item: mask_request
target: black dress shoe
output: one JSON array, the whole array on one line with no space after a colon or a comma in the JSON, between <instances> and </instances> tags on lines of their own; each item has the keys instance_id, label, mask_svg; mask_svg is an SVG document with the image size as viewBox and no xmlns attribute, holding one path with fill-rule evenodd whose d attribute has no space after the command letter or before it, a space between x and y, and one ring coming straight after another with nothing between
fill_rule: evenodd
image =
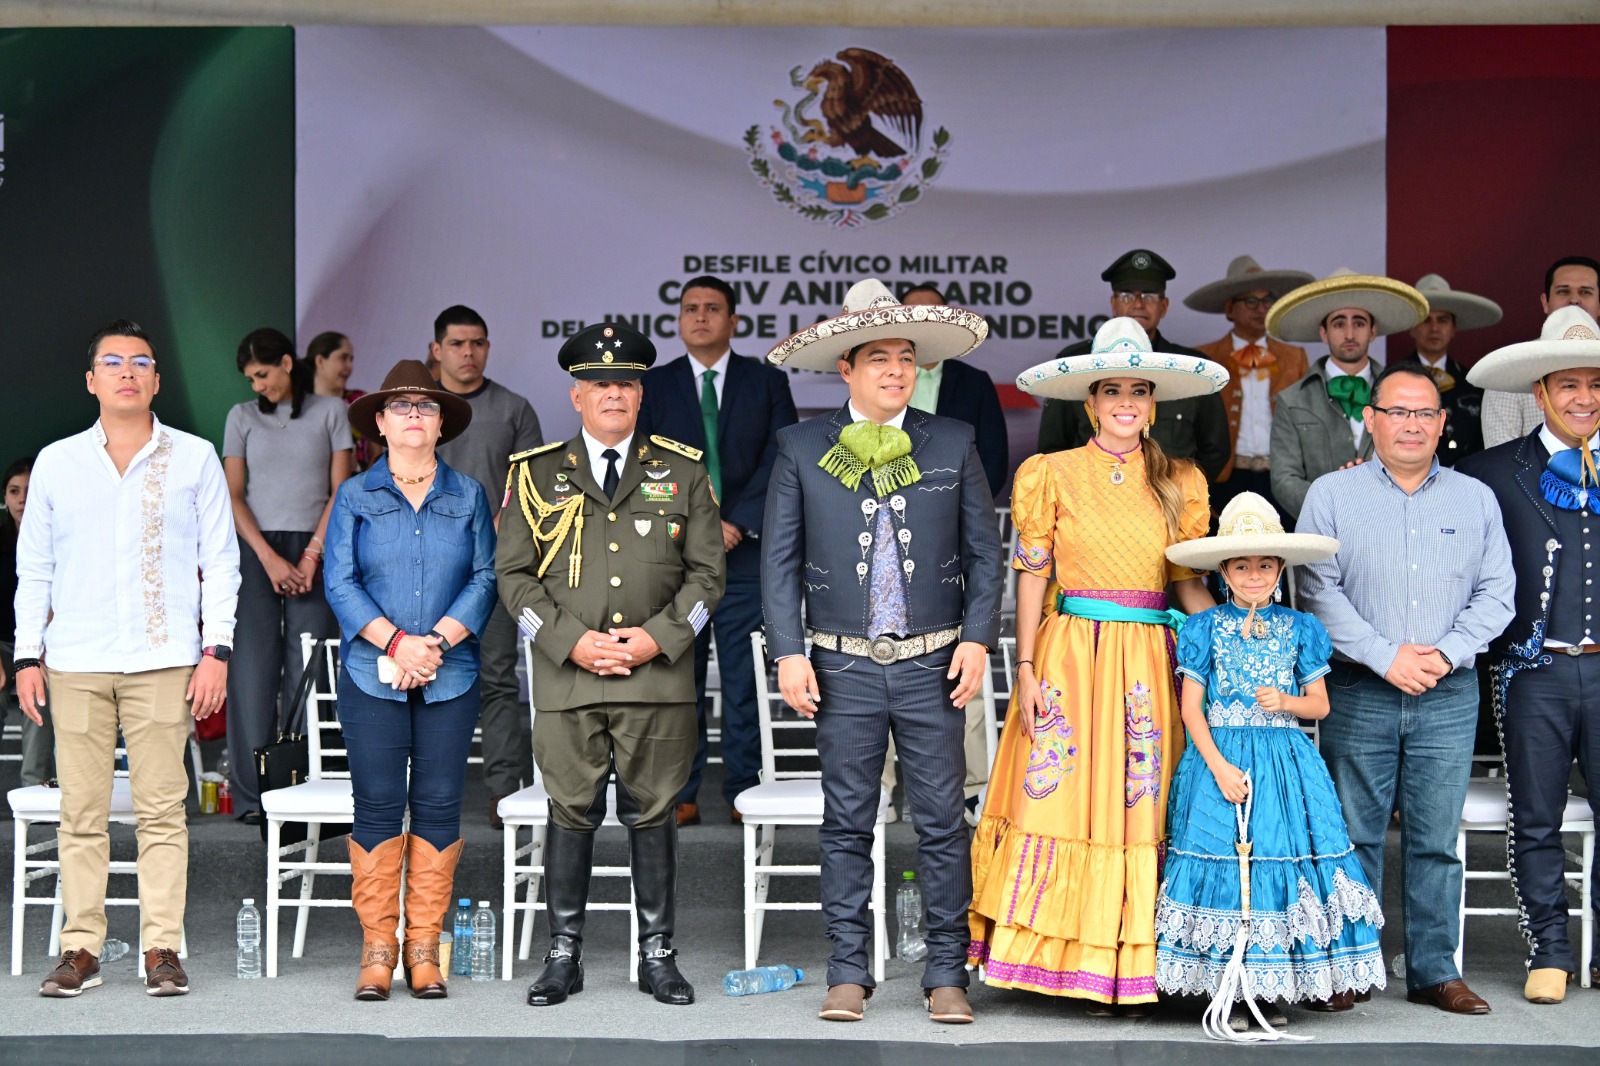
<instances>
[{"instance_id":1,"label":"black dress shoe","mask_svg":"<svg viewBox=\"0 0 1600 1066\"><path fill-rule=\"evenodd\" d=\"M237 820L247 825L254 826L261 826L265 820L263 811L251 809L237 816Z\"/></svg>"},{"instance_id":2,"label":"black dress shoe","mask_svg":"<svg viewBox=\"0 0 1600 1066\"><path fill-rule=\"evenodd\" d=\"M675 961L677 951L669 946L640 952L638 986L640 991L651 994L659 1002L671 1005L687 1005L694 1003L694 991L692 986L677 968Z\"/></svg>"},{"instance_id":3,"label":"black dress shoe","mask_svg":"<svg viewBox=\"0 0 1600 1066\"><path fill-rule=\"evenodd\" d=\"M528 987L527 1004L533 1006L547 1006L562 1003L571 995L583 991L583 972L580 958L573 951L560 947L553 947L545 957L546 965L540 976Z\"/></svg>"}]
</instances>

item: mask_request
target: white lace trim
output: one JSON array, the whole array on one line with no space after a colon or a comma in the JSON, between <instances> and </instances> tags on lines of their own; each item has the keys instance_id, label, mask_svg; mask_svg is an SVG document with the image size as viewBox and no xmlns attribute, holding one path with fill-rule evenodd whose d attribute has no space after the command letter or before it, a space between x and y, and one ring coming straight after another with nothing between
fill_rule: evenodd
<instances>
[{"instance_id":1,"label":"white lace trim","mask_svg":"<svg viewBox=\"0 0 1600 1066\"><path fill-rule=\"evenodd\" d=\"M1253 702L1248 703L1236 698L1225 704L1215 700L1207 706L1207 722L1210 727L1217 728L1254 726L1258 727L1299 728L1299 718L1286 712L1266 712Z\"/></svg>"},{"instance_id":2,"label":"white lace trim","mask_svg":"<svg viewBox=\"0 0 1600 1066\"><path fill-rule=\"evenodd\" d=\"M1290 1002L1325 1000L1339 992L1358 992L1386 987L1386 977L1381 949L1375 948L1351 959L1302 959L1291 957L1269 960L1247 956L1245 967L1251 993L1255 998ZM1178 957L1163 950L1157 953L1156 984L1162 993L1185 995L1213 995L1229 956L1213 956L1200 959Z\"/></svg>"},{"instance_id":3,"label":"white lace trim","mask_svg":"<svg viewBox=\"0 0 1600 1066\"><path fill-rule=\"evenodd\" d=\"M1297 943L1311 942L1323 950L1341 935L1345 923L1365 921L1375 929L1383 927L1382 907L1370 887L1351 880L1341 868L1334 873L1334 886L1326 901L1319 901L1313 888L1304 877L1298 878L1298 899L1284 911L1252 911L1249 945L1266 950L1289 950ZM1155 920L1157 938L1203 953L1225 951L1231 946L1241 924L1239 911L1202 908L1171 901L1164 883Z\"/></svg>"}]
</instances>

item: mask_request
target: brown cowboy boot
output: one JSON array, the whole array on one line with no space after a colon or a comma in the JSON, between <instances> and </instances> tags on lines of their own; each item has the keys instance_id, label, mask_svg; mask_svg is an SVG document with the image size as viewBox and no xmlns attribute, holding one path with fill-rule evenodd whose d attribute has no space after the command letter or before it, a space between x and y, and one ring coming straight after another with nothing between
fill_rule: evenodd
<instances>
[{"instance_id":1,"label":"brown cowboy boot","mask_svg":"<svg viewBox=\"0 0 1600 1066\"><path fill-rule=\"evenodd\" d=\"M353 878L352 904L358 915L364 931L360 973L355 999L368 1001L383 1001L389 998L392 974L399 957L398 932L401 873L405 847L405 836L399 836L382 842L367 852L351 837L348 844Z\"/></svg>"},{"instance_id":2,"label":"brown cowboy boot","mask_svg":"<svg viewBox=\"0 0 1600 1066\"><path fill-rule=\"evenodd\" d=\"M448 993L440 967L439 940L443 922L453 898L453 880L464 842L459 839L441 852L416 834L407 836L407 867L405 889L406 937L402 953L408 983L414 998L446 998Z\"/></svg>"}]
</instances>

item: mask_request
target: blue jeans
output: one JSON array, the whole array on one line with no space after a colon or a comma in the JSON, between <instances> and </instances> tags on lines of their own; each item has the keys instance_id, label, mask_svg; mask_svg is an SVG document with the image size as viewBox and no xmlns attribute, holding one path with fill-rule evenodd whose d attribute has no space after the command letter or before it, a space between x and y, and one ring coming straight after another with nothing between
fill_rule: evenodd
<instances>
[{"instance_id":1,"label":"blue jeans","mask_svg":"<svg viewBox=\"0 0 1600 1066\"><path fill-rule=\"evenodd\" d=\"M460 838L460 812L469 748L479 714L480 692L476 679L462 696L430 704L424 702L421 689L412 690L404 703L368 696L341 667L338 685L338 713L348 754L354 801L353 839L367 851L401 834L408 805L410 812L410 832L442 851Z\"/></svg>"},{"instance_id":2,"label":"blue jeans","mask_svg":"<svg viewBox=\"0 0 1600 1066\"><path fill-rule=\"evenodd\" d=\"M1453 958L1459 935L1458 907L1464 874L1456 853L1456 842L1469 779L1478 708L1478 681L1474 670L1458 668L1421 696L1408 696L1367 669L1335 661L1328 682L1331 712L1321 725L1320 749L1333 779L1356 853L1372 886L1381 900L1385 834L1399 794L1404 935L1408 990L1424 989L1460 977Z\"/></svg>"}]
</instances>

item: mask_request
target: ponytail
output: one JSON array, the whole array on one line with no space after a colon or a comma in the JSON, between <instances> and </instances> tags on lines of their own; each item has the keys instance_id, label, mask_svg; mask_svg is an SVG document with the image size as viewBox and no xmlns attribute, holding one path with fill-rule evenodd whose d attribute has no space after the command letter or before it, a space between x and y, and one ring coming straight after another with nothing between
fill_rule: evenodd
<instances>
[{"instance_id":1,"label":"ponytail","mask_svg":"<svg viewBox=\"0 0 1600 1066\"><path fill-rule=\"evenodd\" d=\"M1175 459L1167 455L1153 437L1147 437L1140 443L1144 458L1147 482L1155 495L1164 519L1169 543L1178 543L1182 538L1180 524L1184 502L1184 491L1177 478L1192 465L1186 460Z\"/></svg>"}]
</instances>

